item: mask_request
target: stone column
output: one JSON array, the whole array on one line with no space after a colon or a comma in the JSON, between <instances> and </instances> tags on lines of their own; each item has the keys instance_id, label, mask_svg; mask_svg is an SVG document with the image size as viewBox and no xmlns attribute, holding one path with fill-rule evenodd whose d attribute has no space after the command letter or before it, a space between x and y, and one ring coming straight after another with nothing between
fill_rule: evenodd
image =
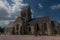
<instances>
[{"instance_id":1,"label":"stone column","mask_svg":"<svg viewBox=\"0 0 60 40\"><path fill-rule=\"evenodd\" d=\"M40 28L39 35L42 35L42 28L43 26L41 22L39 24L39 30Z\"/></svg>"},{"instance_id":2,"label":"stone column","mask_svg":"<svg viewBox=\"0 0 60 40\"><path fill-rule=\"evenodd\" d=\"M17 33L16 27L15 25L15 35L17 34L16 31Z\"/></svg>"},{"instance_id":3,"label":"stone column","mask_svg":"<svg viewBox=\"0 0 60 40\"><path fill-rule=\"evenodd\" d=\"M20 33L20 26L19 24L18 33L19 35Z\"/></svg>"},{"instance_id":4,"label":"stone column","mask_svg":"<svg viewBox=\"0 0 60 40\"><path fill-rule=\"evenodd\" d=\"M23 35L24 33L24 26L22 26L22 30L21 31Z\"/></svg>"},{"instance_id":5,"label":"stone column","mask_svg":"<svg viewBox=\"0 0 60 40\"><path fill-rule=\"evenodd\" d=\"M23 24L20 28L20 32L22 32L20 34L24 35L24 26Z\"/></svg>"},{"instance_id":6,"label":"stone column","mask_svg":"<svg viewBox=\"0 0 60 40\"><path fill-rule=\"evenodd\" d=\"M48 35L52 35L51 28L51 24L49 23L47 23L47 27Z\"/></svg>"},{"instance_id":7,"label":"stone column","mask_svg":"<svg viewBox=\"0 0 60 40\"><path fill-rule=\"evenodd\" d=\"M37 28L37 24L35 24L34 29L34 35L37 36L38 34Z\"/></svg>"},{"instance_id":8,"label":"stone column","mask_svg":"<svg viewBox=\"0 0 60 40\"><path fill-rule=\"evenodd\" d=\"M31 31L33 35L34 33L34 26L31 26Z\"/></svg>"}]
</instances>

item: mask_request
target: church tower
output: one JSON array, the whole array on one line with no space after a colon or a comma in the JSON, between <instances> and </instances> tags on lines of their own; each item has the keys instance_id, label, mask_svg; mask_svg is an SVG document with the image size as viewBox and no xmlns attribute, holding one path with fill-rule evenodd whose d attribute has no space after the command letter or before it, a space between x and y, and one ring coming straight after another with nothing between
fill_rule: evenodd
<instances>
[{"instance_id":1,"label":"church tower","mask_svg":"<svg viewBox=\"0 0 60 40\"><path fill-rule=\"evenodd\" d=\"M28 23L31 19L31 13L30 6L28 5L24 7L23 7L21 12L21 16L23 19L23 27L22 25L24 32L24 34L28 34Z\"/></svg>"},{"instance_id":2,"label":"church tower","mask_svg":"<svg viewBox=\"0 0 60 40\"><path fill-rule=\"evenodd\" d=\"M26 21L32 20L31 19L31 13L30 6L28 5L24 7L23 6L21 13L21 17Z\"/></svg>"}]
</instances>

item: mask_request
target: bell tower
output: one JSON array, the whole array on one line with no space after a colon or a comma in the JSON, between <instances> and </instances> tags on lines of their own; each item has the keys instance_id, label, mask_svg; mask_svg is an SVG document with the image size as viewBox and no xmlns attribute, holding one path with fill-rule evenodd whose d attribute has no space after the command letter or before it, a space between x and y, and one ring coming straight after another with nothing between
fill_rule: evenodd
<instances>
[{"instance_id":1,"label":"bell tower","mask_svg":"<svg viewBox=\"0 0 60 40\"><path fill-rule=\"evenodd\" d=\"M24 20L29 21L31 18L31 13L30 6L28 5L24 7L23 7L21 12L21 16Z\"/></svg>"},{"instance_id":2,"label":"bell tower","mask_svg":"<svg viewBox=\"0 0 60 40\"><path fill-rule=\"evenodd\" d=\"M28 5L24 7L23 7L21 12L21 16L23 19L23 27L22 25L24 33L22 34L27 34L28 32L28 23L31 19L31 13L30 6Z\"/></svg>"}]
</instances>

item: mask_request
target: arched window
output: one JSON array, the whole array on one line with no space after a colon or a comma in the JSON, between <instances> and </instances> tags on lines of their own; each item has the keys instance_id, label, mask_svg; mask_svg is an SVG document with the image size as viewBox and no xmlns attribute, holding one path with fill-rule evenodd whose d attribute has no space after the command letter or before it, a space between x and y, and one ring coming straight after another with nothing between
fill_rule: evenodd
<instances>
[{"instance_id":1,"label":"arched window","mask_svg":"<svg viewBox=\"0 0 60 40\"><path fill-rule=\"evenodd\" d=\"M45 35L47 35L47 24L45 22L44 25L43 30Z\"/></svg>"},{"instance_id":2,"label":"arched window","mask_svg":"<svg viewBox=\"0 0 60 40\"><path fill-rule=\"evenodd\" d=\"M18 34L19 26L19 24L16 25L17 34Z\"/></svg>"},{"instance_id":3,"label":"arched window","mask_svg":"<svg viewBox=\"0 0 60 40\"><path fill-rule=\"evenodd\" d=\"M24 34L24 31L22 25L20 28L20 34Z\"/></svg>"},{"instance_id":4,"label":"arched window","mask_svg":"<svg viewBox=\"0 0 60 40\"><path fill-rule=\"evenodd\" d=\"M15 32L15 27L14 26L12 32L13 36L15 34L14 30Z\"/></svg>"},{"instance_id":5,"label":"arched window","mask_svg":"<svg viewBox=\"0 0 60 40\"><path fill-rule=\"evenodd\" d=\"M39 31L39 27L37 23L37 31Z\"/></svg>"},{"instance_id":6,"label":"arched window","mask_svg":"<svg viewBox=\"0 0 60 40\"><path fill-rule=\"evenodd\" d=\"M45 22L44 24L44 30L48 29L47 28L47 24Z\"/></svg>"},{"instance_id":7,"label":"arched window","mask_svg":"<svg viewBox=\"0 0 60 40\"><path fill-rule=\"evenodd\" d=\"M29 27L29 32L31 32L31 27Z\"/></svg>"},{"instance_id":8,"label":"arched window","mask_svg":"<svg viewBox=\"0 0 60 40\"><path fill-rule=\"evenodd\" d=\"M17 31L19 27L19 24L17 24L16 27Z\"/></svg>"}]
</instances>

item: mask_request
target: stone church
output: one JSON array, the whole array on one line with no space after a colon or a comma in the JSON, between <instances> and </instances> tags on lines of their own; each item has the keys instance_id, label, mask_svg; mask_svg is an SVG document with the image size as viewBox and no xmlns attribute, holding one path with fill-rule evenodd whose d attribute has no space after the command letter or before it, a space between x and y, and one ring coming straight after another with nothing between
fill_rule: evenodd
<instances>
[{"instance_id":1,"label":"stone church","mask_svg":"<svg viewBox=\"0 0 60 40\"><path fill-rule=\"evenodd\" d=\"M23 7L21 12L21 16L18 16L15 21L9 23L5 29L4 32L6 35L59 35L60 33L60 24L58 22L51 20L49 16L42 17L36 18L32 18L31 15L32 14L30 8L30 6L26 6L24 7Z\"/></svg>"}]
</instances>

